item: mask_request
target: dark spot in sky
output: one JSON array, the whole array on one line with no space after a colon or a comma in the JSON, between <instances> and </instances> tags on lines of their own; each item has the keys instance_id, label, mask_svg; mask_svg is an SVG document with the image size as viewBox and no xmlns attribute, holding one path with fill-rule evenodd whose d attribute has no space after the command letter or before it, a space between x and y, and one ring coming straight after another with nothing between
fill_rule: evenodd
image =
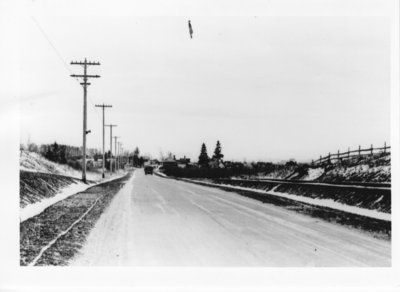
<instances>
[{"instance_id":1,"label":"dark spot in sky","mask_svg":"<svg viewBox=\"0 0 400 292\"><path fill-rule=\"evenodd\" d=\"M189 19L188 24L189 28L190 38L192 38L193 33L192 24L191 26L191 22Z\"/></svg>"}]
</instances>

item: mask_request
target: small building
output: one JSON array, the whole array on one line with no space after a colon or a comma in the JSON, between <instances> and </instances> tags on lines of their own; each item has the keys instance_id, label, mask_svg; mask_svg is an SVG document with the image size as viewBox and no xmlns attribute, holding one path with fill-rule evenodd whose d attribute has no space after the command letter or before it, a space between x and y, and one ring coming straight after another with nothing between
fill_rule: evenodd
<instances>
[{"instance_id":1,"label":"small building","mask_svg":"<svg viewBox=\"0 0 400 292\"><path fill-rule=\"evenodd\" d=\"M164 169L173 167L177 167L178 165L177 161L175 159L171 158L167 158L162 161L162 166Z\"/></svg>"},{"instance_id":2,"label":"small building","mask_svg":"<svg viewBox=\"0 0 400 292\"><path fill-rule=\"evenodd\" d=\"M190 162L190 160L188 157L187 159L185 155L184 158L179 158L181 159L176 160L177 164L177 166L182 168L186 168Z\"/></svg>"},{"instance_id":3,"label":"small building","mask_svg":"<svg viewBox=\"0 0 400 292\"><path fill-rule=\"evenodd\" d=\"M209 166L212 168L225 168L225 166L224 162L220 159L214 159L209 162Z\"/></svg>"}]
</instances>

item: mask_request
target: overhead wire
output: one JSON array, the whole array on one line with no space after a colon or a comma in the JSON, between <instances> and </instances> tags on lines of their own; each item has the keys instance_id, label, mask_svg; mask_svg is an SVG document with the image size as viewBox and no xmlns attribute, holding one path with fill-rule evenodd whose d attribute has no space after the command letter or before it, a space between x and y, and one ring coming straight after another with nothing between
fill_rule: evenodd
<instances>
[{"instance_id":1,"label":"overhead wire","mask_svg":"<svg viewBox=\"0 0 400 292\"><path fill-rule=\"evenodd\" d=\"M57 56L63 64L64 66L70 74L71 76L73 73L67 62L64 59L58 50L50 39L45 31L39 23L35 18L34 16L31 16L31 18L39 30L47 41L50 46L54 51ZM100 121L102 121L100 114L96 108L94 103L90 96L88 96L89 100L89 101L92 105ZM81 83L79 79L76 77L73 78L80 84Z\"/></svg>"}]
</instances>

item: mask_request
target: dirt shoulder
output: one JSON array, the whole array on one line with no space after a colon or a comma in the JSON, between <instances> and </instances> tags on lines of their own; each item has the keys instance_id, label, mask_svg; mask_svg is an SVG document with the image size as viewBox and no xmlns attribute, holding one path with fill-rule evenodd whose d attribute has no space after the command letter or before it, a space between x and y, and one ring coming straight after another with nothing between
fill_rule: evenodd
<instances>
[{"instance_id":1,"label":"dirt shoulder","mask_svg":"<svg viewBox=\"0 0 400 292\"><path fill-rule=\"evenodd\" d=\"M40 214L27 220L20 224L20 265L66 265L68 260L72 258L85 242L87 236L101 215L121 188L126 184L132 174L132 172L121 178L100 184L90 188L85 191L69 197L47 208Z\"/></svg>"}]
</instances>

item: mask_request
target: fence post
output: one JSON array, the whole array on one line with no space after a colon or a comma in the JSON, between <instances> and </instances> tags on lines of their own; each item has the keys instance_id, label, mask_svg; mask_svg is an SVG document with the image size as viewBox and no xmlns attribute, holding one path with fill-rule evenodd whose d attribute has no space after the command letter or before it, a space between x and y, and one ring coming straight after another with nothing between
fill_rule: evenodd
<instances>
[{"instance_id":1,"label":"fence post","mask_svg":"<svg viewBox=\"0 0 400 292\"><path fill-rule=\"evenodd\" d=\"M348 147L348 160L350 157L350 147Z\"/></svg>"},{"instance_id":2,"label":"fence post","mask_svg":"<svg viewBox=\"0 0 400 292\"><path fill-rule=\"evenodd\" d=\"M386 153L386 140L384 143L384 153Z\"/></svg>"},{"instance_id":3,"label":"fence post","mask_svg":"<svg viewBox=\"0 0 400 292\"><path fill-rule=\"evenodd\" d=\"M312 159L311 165L314 165L314 160Z\"/></svg>"},{"instance_id":4,"label":"fence post","mask_svg":"<svg viewBox=\"0 0 400 292\"><path fill-rule=\"evenodd\" d=\"M338 149L337 155L337 159L339 162L339 159L340 153Z\"/></svg>"},{"instance_id":5,"label":"fence post","mask_svg":"<svg viewBox=\"0 0 400 292\"><path fill-rule=\"evenodd\" d=\"M359 144L359 150L358 153L359 151L359 156L361 156L361 146Z\"/></svg>"},{"instance_id":6,"label":"fence post","mask_svg":"<svg viewBox=\"0 0 400 292\"><path fill-rule=\"evenodd\" d=\"M371 143L371 155L373 155L373 145Z\"/></svg>"},{"instance_id":7,"label":"fence post","mask_svg":"<svg viewBox=\"0 0 400 292\"><path fill-rule=\"evenodd\" d=\"M319 163L323 162L322 161L322 155L320 155Z\"/></svg>"},{"instance_id":8,"label":"fence post","mask_svg":"<svg viewBox=\"0 0 400 292\"><path fill-rule=\"evenodd\" d=\"M328 156L328 163L330 164L331 163L331 159L330 156L331 156L329 151Z\"/></svg>"}]
</instances>

